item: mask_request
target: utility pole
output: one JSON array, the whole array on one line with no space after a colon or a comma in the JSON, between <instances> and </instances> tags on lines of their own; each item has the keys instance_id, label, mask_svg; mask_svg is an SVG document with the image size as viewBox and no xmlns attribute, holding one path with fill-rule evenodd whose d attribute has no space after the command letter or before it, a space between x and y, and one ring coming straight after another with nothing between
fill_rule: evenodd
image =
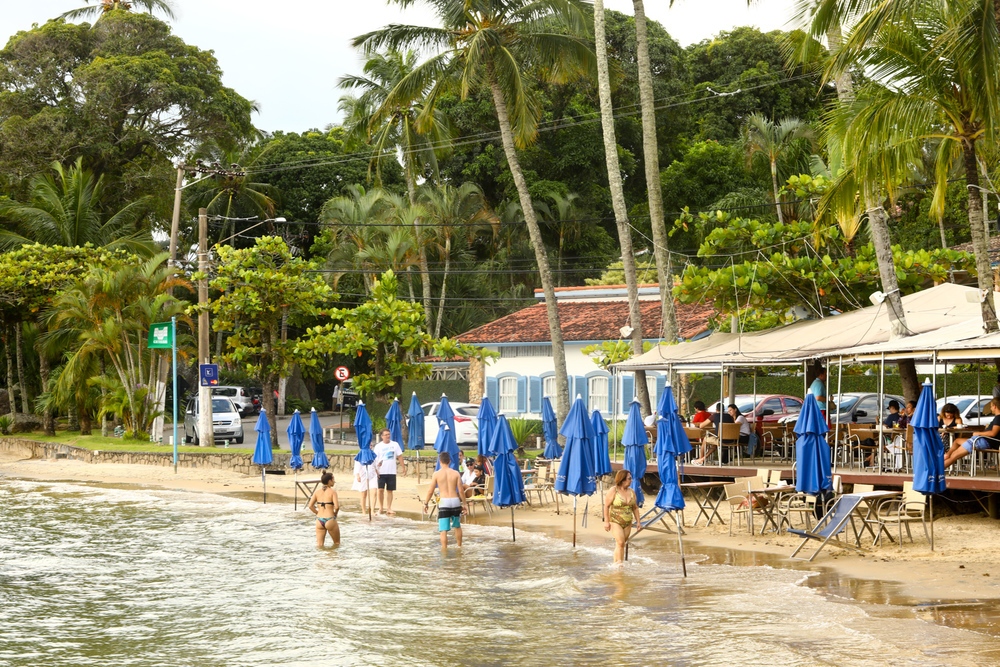
<instances>
[{"instance_id":1,"label":"utility pole","mask_svg":"<svg viewBox=\"0 0 1000 667\"><path fill-rule=\"evenodd\" d=\"M210 341L208 299L208 228L207 209L199 208L199 227L198 270L201 276L198 282L199 315L198 320L198 354L199 364L210 364ZM199 442L200 446L214 446L213 417L211 399L211 387L201 386L199 381L199 415L198 422Z\"/></svg>"}]
</instances>

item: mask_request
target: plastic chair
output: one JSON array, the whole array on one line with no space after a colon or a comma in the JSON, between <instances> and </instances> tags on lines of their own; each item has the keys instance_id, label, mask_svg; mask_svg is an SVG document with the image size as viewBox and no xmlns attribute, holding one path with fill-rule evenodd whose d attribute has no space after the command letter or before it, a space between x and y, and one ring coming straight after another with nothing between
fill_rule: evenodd
<instances>
[{"instance_id":1,"label":"plastic chair","mask_svg":"<svg viewBox=\"0 0 1000 667\"><path fill-rule=\"evenodd\" d=\"M473 516L475 516L475 505L482 504L486 509L488 514L492 515L492 497L494 489L494 476L486 476L485 486L480 493L466 499L470 510Z\"/></svg>"}]
</instances>

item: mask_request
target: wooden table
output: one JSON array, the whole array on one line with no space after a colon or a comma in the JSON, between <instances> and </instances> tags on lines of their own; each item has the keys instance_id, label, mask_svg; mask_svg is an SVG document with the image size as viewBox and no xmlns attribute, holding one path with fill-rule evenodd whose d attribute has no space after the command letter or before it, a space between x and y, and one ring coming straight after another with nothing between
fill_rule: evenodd
<instances>
[{"instance_id":1,"label":"wooden table","mask_svg":"<svg viewBox=\"0 0 1000 667\"><path fill-rule=\"evenodd\" d=\"M760 533L762 536L769 522L774 527L776 533L780 533L780 527L774 516L774 511L777 505L778 500L778 496L784 493L797 493L795 486L790 484L785 484L758 489L753 489L748 491L749 497L759 496L767 499L768 503L760 505L764 518ZM750 519L751 533L753 530L752 510L750 513Z\"/></svg>"},{"instance_id":2,"label":"wooden table","mask_svg":"<svg viewBox=\"0 0 1000 667\"><path fill-rule=\"evenodd\" d=\"M692 524L692 527L697 525L699 518L704 515L707 521L706 526L710 526L712 521L716 518L724 525L724 521L718 511L719 506L725 497L724 488L730 482L718 481L709 481L707 482L697 482L683 483L679 485L681 489L690 489L693 499L699 508L699 512Z\"/></svg>"},{"instance_id":3,"label":"wooden table","mask_svg":"<svg viewBox=\"0 0 1000 667\"><path fill-rule=\"evenodd\" d=\"M901 496L901 491L875 491L852 494L861 497L862 501L855 512L862 520L863 531L855 531L856 546L860 549L861 535L866 529L872 537L873 547L882 531L888 536L891 542L896 542L882 523L877 520L877 507L881 501ZM872 522L880 526L877 534L871 527ZM860 515L864 507L864 516Z\"/></svg>"}]
</instances>

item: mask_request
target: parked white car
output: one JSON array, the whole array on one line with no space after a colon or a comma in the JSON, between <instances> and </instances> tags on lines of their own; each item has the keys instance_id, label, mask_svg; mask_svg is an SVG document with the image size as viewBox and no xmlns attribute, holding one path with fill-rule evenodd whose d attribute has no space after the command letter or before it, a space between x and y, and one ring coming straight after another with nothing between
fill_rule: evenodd
<instances>
[{"instance_id":1,"label":"parked white car","mask_svg":"<svg viewBox=\"0 0 1000 667\"><path fill-rule=\"evenodd\" d=\"M989 407L992 396L982 395L956 395L939 398L936 403L938 414L946 403L952 403L957 407L963 424L969 426L985 426L991 423L993 416Z\"/></svg>"},{"instance_id":2,"label":"parked white car","mask_svg":"<svg viewBox=\"0 0 1000 667\"><path fill-rule=\"evenodd\" d=\"M217 386L212 388L211 392L213 396L229 398L234 404L241 415L246 416L259 413L259 407L255 406L250 388L245 387L235 386Z\"/></svg>"},{"instance_id":3,"label":"parked white car","mask_svg":"<svg viewBox=\"0 0 1000 667\"><path fill-rule=\"evenodd\" d=\"M240 444L244 443L244 432L239 412L233 402L229 398L213 397L212 402L213 432L215 441L219 442L225 440ZM198 434L199 398L191 398L185 411L184 422L184 443L193 441L195 445L200 444Z\"/></svg>"},{"instance_id":4,"label":"parked white car","mask_svg":"<svg viewBox=\"0 0 1000 667\"><path fill-rule=\"evenodd\" d=\"M456 443L461 444L476 444L478 440L478 413L480 406L476 404L449 402L454 413ZM437 414L441 402L434 402L421 405L425 418L425 445L433 445L438 435L439 421Z\"/></svg>"}]
</instances>

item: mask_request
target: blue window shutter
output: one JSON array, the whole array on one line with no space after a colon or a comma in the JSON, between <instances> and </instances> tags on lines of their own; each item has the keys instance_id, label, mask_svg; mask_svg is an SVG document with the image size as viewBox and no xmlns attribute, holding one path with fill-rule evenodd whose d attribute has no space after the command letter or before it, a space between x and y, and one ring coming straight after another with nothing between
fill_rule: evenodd
<instances>
[{"instance_id":1,"label":"blue window shutter","mask_svg":"<svg viewBox=\"0 0 1000 667\"><path fill-rule=\"evenodd\" d=\"M487 396L493 405L495 409L499 410L499 385L497 377L486 377L486 392Z\"/></svg>"},{"instance_id":2,"label":"blue window shutter","mask_svg":"<svg viewBox=\"0 0 1000 667\"><path fill-rule=\"evenodd\" d=\"M615 389L615 377L608 377L608 398L607 411L609 414L613 414L614 409Z\"/></svg>"},{"instance_id":3,"label":"blue window shutter","mask_svg":"<svg viewBox=\"0 0 1000 667\"><path fill-rule=\"evenodd\" d=\"M529 378L529 412L534 413L541 413L542 386L541 378L533 376Z\"/></svg>"},{"instance_id":4,"label":"blue window shutter","mask_svg":"<svg viewBox=\"0 0 1000 667\"><path fill-rule=\"evenodd\" d=\"M574 378L575 389L574 394L571 398L571 403L575 400L577 395L581 396L585 404L587 404L588 398L588 381L586 377L578 376Z\"/></svg>"},{"instance_id":5,"label":"blue window shutter","mask_svg":"<svg viewBox=\"0 0 1000 667\"><path fill-rule=\"evenodd\" d=\"M658 375L656 379L656 390L655 405L651 407L655 411L661 397L665 389L666 375Z\"/></svg>"},{"instance_id":6,"label":"blue window shutter","mask_svg":"<svg viewBox=\"0 0 1000 667\"><path fill-rule=\"evenodd\" d=\"M622 378L623 384L621 402L621 413L627 413L629 404L633 401L635 393L634 389L635 383L634 375L623 375Z\"/></svg>"},{"instance_id":7,"label":"blue window shutter","mask_svg":"<svg viewBox=\"0 0 1000 667\"><path fill-rule=\"evenodd\" d=\"M519 376L517 379L517 413L523 413L527 412L527 378L523 376Z\"/></svg>"}]
</instances>

